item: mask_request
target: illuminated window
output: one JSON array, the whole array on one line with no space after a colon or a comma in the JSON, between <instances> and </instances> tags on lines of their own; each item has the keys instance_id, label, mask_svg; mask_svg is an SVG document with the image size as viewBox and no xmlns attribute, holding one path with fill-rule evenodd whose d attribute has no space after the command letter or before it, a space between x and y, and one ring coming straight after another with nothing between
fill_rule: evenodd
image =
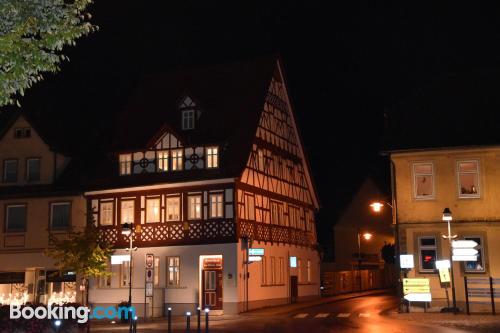
<instances>
[{"instance_id":1,"label":"illuminated window","mask_svg":"<svg viewBox=\"0 0 500 333\"><path fill-rule=\"evenodd\" d=\"M134 221L134 200L124 200L122 201L121 202L121 224L128 223L133 223Z\"/></svg>"},{"instance_id":2,"label":"illuminated window","mask_svg":"<svg viewBox=\"0 0 500 333\"><path fill-rule=\"evenodd\" d=\"M437 240L435 236L421 236L418 240L419 248L420 272L435 272L435 263L437 256Z\"/></svg>"},{"instance_id":3,"label":"illuminated window","mask_svg":"<svg viewBox=\"0 0 500 333\"><path fill-rule=\"evenodd\" d=\"M159 266L160 262L160 258L158 257L154 257L154 285L157 286L159 285L159 272L160 268Z\"/></svg>"},{"instance_id":4,"label":"illuminated window","mask_svg":"<svg viewBox=\"0 0 500 333\"><path fill-rule=\"evenodd\" d=\"M458 183L459 197L464 198L476 198L480 196L479 189L479 162L476 160L469 161L459 161L457 164L458 179Z\"/></svg>"},{"instance_id":5,"label":"illuminated window","mask_svg":"<svg viewBox=\"0 0 500 333\"><path fill-rule=\"evenodd\" d=\"M209 147L211 148L207 148L207 168L217 168L218 166L218 148L216 147Z\"/></svg>"},{"instance_id":6,"label":"illuminated window","mask_svg":"<svg viewBox=\"0 0 500 333\"><path fill-rule=\"evenodd\" d=\"M169 155L168 151L158 151L157 154L157 168L159 172L163 172L168 171L168 155Z\"/></svg>"},{"instance_id":7,"label":"illuminated window","mask_svg":"<svg viewBox=\"0 0 500 333\"><path fill-rule=\"evenodd\" d=\"M482 273L486 272L485 265L484 247L483 242L483 236L464 236L464 240L470 240L474 241L478 244L475 248L478 252L477 257L477 261L468 261L464 262L464 268L465 272L470 273Z\"/></svg>"},{"instance_id":8,"label":"illuminated window","mask_svg":"<svg viewBox=\"0 0 500 333\"><path fill-rule=\"evenodd\" d=\"M160 198L147 198L146 201L146 223L150 223L161 222L160 215Z\"/></svg>"},{"instance_id":9,"label":"illuminated window","mask_svg":"<svg viewBox=\"0 0 500 333\"><path fill-rule=\"evenodd\" d=\"M190 195L192 196L188 196L188 218L191 219L201 219L202 217L202 199L201 195Z\"/></svg>"},{"instance_id":10,"label":"illuminated window","mask_svg":"<svg viewBox=\"0 0 500 333\"><path fill-rule=\"evenodd\" d=\"M171 151L172 155L171 157L172 159L172 170L175 171L182 170L183 168L183 150L181 149L175 149Z\"/></svg>"},{"instance_id":11,"label":"illuminated window","mask_svg":"<svg viewBox=\"0 0 500 333\"><path fill-rule=\"evenodd\" d=\"M113 225L113 202L101 202L100 207L100 225Z\"/></svg>"},{"instance_id":12,"label":"illuminated window","mask_svg":"<svg viewBox=\"0 0 500 333\"><path fill-rule=\"evenodd\" d=\"M413 163L414 185L414 194L415 198L420 199L429 199L434 198L434 172L433 163Z\"/></svg>"},{"instance_id":13,"label":"illuminated window","mask_svg":"<svg viewBox=\"0 0 500 333\"><path fill-rule=\"evenodd\" d=\"M180 284L180 257L167 257L167 285L170 286L179 286Z\"/></svg>"},{"instance_id":14,"label":"illuminated window","mask_svg":"<svg viewBox=\"0 0 500 333\"><path fill-rule=\"evenodd\" d=\"M167 213L166 220L169 221L179 221L180 219L180 197L168 197L166 201L167 206L166 209Z\"/></svg>"},{"instance_id":15,"label":"illuminated window","mask_svg":"<svg viewBox=\"0 0 500 333\"><path fill-rule=\"evenodd\" d=\"M213 218L222 218L223 216L223 206L224 208L223 201L223 194L219 193L215 194L210 194L210 217Z\"/></svg>"},{"instance_id":16,"label":"illuminated window","mask_svg":"<svg viewBox=\"0 0 500 333\"><path fill-rule=\"evenodd\" d=\"M39 158L29 158L31 159L27 159L27 163L26 164L27 168L26 172L27 180L28 182L39 181L40 179L40 171L41 163Z\"/></svg>"},{"instance_id":17,"label":"illuminated window","mask_svg":"<svg viewBox=\"0 0 500 333\"><path fill-rule=\"evenodd\" d=\"M132 156L131 154L122 154L119 156L120 174L121 175L129 175L131 174Z\"/></svg>"}]
</instances>

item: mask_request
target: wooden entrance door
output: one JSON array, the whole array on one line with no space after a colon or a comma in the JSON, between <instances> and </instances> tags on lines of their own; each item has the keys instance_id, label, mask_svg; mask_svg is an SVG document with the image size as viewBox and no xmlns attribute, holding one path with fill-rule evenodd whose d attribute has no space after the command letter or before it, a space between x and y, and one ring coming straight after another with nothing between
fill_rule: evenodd
<instances>
[{"instance_id":1,"label":"wooden entrance door","mask_svg":"<svg viewBox=\"0 0 500 333\"><path fill-rule=\"evenodd\" d=\"M203 289L202 300L204 308L208 307L212 310L222 310L222 296L223 286L222 284L223 278L221 269L204 269L202 274L203 280Z\"/></svg>"}]
</instances>

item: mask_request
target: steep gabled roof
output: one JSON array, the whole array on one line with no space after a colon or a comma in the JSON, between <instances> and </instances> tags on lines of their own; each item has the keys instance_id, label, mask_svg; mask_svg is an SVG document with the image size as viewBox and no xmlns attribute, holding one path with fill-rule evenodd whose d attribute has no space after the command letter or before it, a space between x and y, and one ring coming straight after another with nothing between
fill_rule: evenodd
<instances>
[{"instance_id":1,"label":"steep gabled roof","mask_svg":"<svg viewBox=\"0 0 500 333\"><path fill-rule=\"evenodd\" d=\"M185 173L186 180L199 177L203 178L226 177L237 178L245 167L249 154L271 79L277 65L277 57L270 56L228 64L197 67L148 76L141 80L128 106L120 115L111 153L147 150L153 137L158 137L161 130L170 128L186 146L216 144L220 146L220 170L211 172L191 171L173 174L141 175L140 183L182 181ZM134 176L119 177L115 160L111 154L106 164L101 167L98 173L103 175L102 179L98 180L95 185L102 187L113 185L126 186ZM194 99L201 112L193 130L182 130L179 104L187 94Z\"/></svg>"}]
</instances>

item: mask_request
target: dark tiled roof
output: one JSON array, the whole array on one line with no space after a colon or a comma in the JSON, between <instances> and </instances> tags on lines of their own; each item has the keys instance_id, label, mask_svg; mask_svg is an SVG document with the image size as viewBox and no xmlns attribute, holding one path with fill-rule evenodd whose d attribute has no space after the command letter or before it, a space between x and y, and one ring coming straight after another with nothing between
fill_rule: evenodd
<instances>
[{"instance_id":1,"label":"dark tiled roof","mask_svg":"<svg viewBox=\"0 0 500 333\"><path fill-rule=\"evenodd\" d=\"M388 124L383 151L438 148L463 146L496 145L500 144L500 70L484 70L476 72L448 75L435 80L432 84L420 89L394 106L388 113Z\"/></svg>"},{"instance_id":2,"label":"dark tiled roof","mask_svg":"<svg viewBox=\"0 0 500 333\"><path fill-rule=\"evenodd\" d=\"M277 56L259 58L247 61L221 65L215 65L179 70L168 73L146 76L139 84L127 108L122 112L116 124L117 128L111 151L97 171L98 176L92 184L92 188L118 187L163 182L171 182L228 177L238 177L246 164L270 82L277 65ZM185 146L215 144L220 145L220 168L216 170L197 170L177 172L170 172L163 174L134 175L125 177L118 176L117 161L114 153L122 151L147 150L152 138L166 126L171 129L183 141ZM201 110L201 116L197 119L195 130L181 130L181 113L178 105L186 95L191 96Z\"/></svg>"}]
</instances>

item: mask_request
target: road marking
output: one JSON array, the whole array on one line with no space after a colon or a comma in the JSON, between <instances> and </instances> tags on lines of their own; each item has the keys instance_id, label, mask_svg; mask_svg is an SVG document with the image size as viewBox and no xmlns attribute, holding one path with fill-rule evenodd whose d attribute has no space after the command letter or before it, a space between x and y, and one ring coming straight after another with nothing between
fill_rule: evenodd
<instances>
[{"instance_id":1,"label":"road marking","mask_svg":"<svg viewBox=\"0 0 500 333\"><path fill-rule=\"evenodd\" d=\"M296 315L295 314L294 318L302 319L307 317L308 315L308 313L301 313Z\"/></svg>"},{"instance_id":2,"label":"road marking","mask_svg":"<svg viewBox=\"0 0 500 333\"><path fill-rule=\"evenodd\" d=\"M313 318L325 318L329 316L329 313L319 313Z\"/></svg>"},{"instance_id":3,"label":"road marking","mask_svg":"<svg viewBox=\"0 0 500 333\"><path fill-rule=\"evenodd\" d=\"M363 318L367 318L370 317L370 313L361 313L360 312L359 317Z\"/></svg>"},{"instance_id":4,"label":"road marking","mask_svg":"<svg viewBox=\"0 0 500 333\"><path fill-rule=\"evenodd\" d=\"M338 317L343 318L348 318L350 315L350 313L340 313L336 316Z\"/></svg>"}]
</instances>

